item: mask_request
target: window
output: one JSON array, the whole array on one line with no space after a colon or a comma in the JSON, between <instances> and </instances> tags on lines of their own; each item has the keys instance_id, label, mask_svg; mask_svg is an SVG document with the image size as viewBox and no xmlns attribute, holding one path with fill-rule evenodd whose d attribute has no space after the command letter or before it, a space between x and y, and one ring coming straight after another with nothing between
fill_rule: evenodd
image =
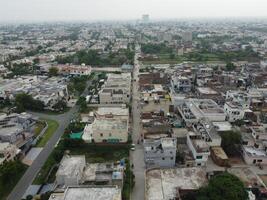
<instances>
[{"instance_id":1,"label":"window","mask_svg":"<svg viewBox=\"0 0 267 200\"><path fill-rule=\"evenodd\" d=\"M112 135L110 132L109 134L110 138Z\"/></svg>"},{"instance_id":2,"label":"window","mask_svg":"<svg viewBox=\"0 0 267 200\"><path fill-rule=\"evenodd\" d=\"M165 160L164 156L163 158L162 156L162 160Z\"/></svg>"},{"instance_id":3,"label":"window","mask_svg":"<svg viewBox=\"0 0 267 200\"><path fill-rule=\"evenodd\" d=\"M103 137L103 135L104 134L100 133L100 136Z\"/></svg>"},{"instance_id":4,"label":"window","mask_svg":"<svg viewBox=\"0 0 267 200\"><path fill-rule=\"evenodd\" d=\"M169 158L172 160L173 160L173 157Z\"/></svg>"},{"instance_id":5,"label":"window","mask_svg":"<svg viewBox=\"0 0 267 200\"><path fill-rule=\"evenodd\" d=\"M257 162L262 162L262 160L257 160Z\"/></svg>"},{"instance_id":6,"label":"window","mask_svg":"<svg viewBox=\"0 0 267 200\"><path fill-rule=\"evenodd\" d=\"M202 159L203 156L196 156L196 159Z\"/></svg>"}]
</instances>

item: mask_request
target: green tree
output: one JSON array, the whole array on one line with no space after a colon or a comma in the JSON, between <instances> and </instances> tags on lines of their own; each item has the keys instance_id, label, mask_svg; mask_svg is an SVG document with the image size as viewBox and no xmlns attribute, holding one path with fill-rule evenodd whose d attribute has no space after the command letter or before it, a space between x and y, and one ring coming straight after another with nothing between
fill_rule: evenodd
<instances>
[{"instance_id":1,"label":"green tree","mask_svg":"<svg viewBox=\"0 0 267 200\"><path fill-rule=\"evenodd\" d=\"M235 176L229 173L225 172L212 178L209 182L208 186L204 187L200 189L197 195L196 200L247 200L248 198L248 194L245 188L243 183Z\"/></svg>"},{"instance_id":2,"label":"green tree","mask_svg":"<svg viewBox=\"0 0 267 200\"><path fill-rule=\"evenodd\" d=\"M40 111L44 109L44 105L42 101L33 99L32 96L24 93L20 93L22 94L17 94L15 98L15 105L16 105L19 112L21 112L27 109L36 111Z\"/></svg>"},{"instance_id":3,"label":"green tree","mask_svg":"<svg viewBox=\"0 0 267 200\"><path fill-rule=\"evenodd\" d=\"M232 156L238 154L239 149L241 142L241 134L238 132L233 131L229 131L221 134L222 142L221 146L227 154L227 155Z\"/></svg>"},{"instance_id":4,"label":"green tree","mask_svg":"<svg viewBox=\"0 0 267 200\"><path fill-rule=\"evenodd\" d=\"M67 108L67 104L65 100L60 100L53 106L53 110L54 109L58 111L62 111Z\"/></svg>"},{"instance_id":5,"label":"green tree","mask_svg":"<svg viewBox=\"0 0 267 200\"><path fill-rule=\"evenodd\" d=\"M52 67L50 68L49 69L49 76L57 76L58 74L58 68L56 67Z\"/></svg>"},{"instance_id":6,"label":"green tree","mask_svg":"<svg viewBox=\"0 0 267 200\"><path fill-rule=\"evenodd\" d=\"M227 71L233 71L237 68L236 67L232 62L228 62L225 67Z\"/></svg>"}]
</instances>

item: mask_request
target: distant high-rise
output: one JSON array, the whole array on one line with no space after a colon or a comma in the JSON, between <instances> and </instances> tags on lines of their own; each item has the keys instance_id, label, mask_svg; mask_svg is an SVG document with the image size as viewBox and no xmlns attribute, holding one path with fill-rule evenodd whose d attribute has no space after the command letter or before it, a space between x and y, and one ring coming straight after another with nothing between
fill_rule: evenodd
<instances>
[{"instance_id":1,"label":"distant high-rise","mask_svg":"<svg viewBox=\"0 0 267 200\"><path fill-rule=\"evenodd\" d=\"M149 15L147 14L143 14L142 17L142 21L144 22L148 22L149 20Z\"/></svg>"}]
</instances>

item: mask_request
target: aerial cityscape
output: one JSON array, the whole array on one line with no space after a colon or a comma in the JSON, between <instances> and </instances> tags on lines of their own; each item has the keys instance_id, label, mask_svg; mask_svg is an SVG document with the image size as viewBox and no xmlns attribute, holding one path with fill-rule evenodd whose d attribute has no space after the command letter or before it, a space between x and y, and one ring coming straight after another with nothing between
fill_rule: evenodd
<instances>
[{"instance_id":1,"label":"aerial cityscape","mask_svg":"<svg viewBox=\"0 0 267 200\"><path fill-rule=\"evenodd\" d=\"M31 7L37 9L26 14L23 5L16 0L11 0L10 3L0 3L0 175L0 200L263 200L267 200L267 19L260 11L267 6L262 0L247 1L236 16L229 8L229 14L222 15L228 8L223 6L220 0L215 0L220 4L214 5L218 12L214 18L208 14L213 7L198 7L202 12L196 13L199 3L187 13L193 17L185 16L187 5L184 0L177 0L184 4L180 15L174 16L172 6L160 7L157 0L151 10L146 7L149 3L142 5L147 9L138 10L138 17L130 16L120 20L121 12L103 7L102 14L98 14L100 4L94 2L88 10L95 10L87 15L79 13L70 15L56 14L64 11L69 12L70 7L55 8L57 3L51 8L46 5L51 0L40 0L40 11L35 4ZM11 16L7 13L11 6L16 5L17 15ZM82 8L83 4L78 0L73 9ZM135 4L130 0L123 13ZM235 9L241 1L232 0ZM245 16L246 11L250 6L253 12ZM47 15L41 10L42 6L47 10ZM26 0L26 5L30 5L30 0ZM178 8L178 4L173 4L173 8ZM158 16L154 13L162 10ZM116 2L121 0L110 0Z\"/></svg>"}]
</instances>

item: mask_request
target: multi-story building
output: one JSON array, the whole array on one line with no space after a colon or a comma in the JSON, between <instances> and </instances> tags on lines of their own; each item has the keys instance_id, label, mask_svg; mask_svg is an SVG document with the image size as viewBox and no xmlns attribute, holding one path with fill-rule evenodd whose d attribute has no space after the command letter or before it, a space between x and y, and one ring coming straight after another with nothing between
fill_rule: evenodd
<instances>
[{"instance_id":1,"label":"multi-story building","mask_svg":"<svg viewBox=\"0 0 267 200\"><path fill-rule=\"evenodd\" d=\"M178 76L174 75L173 77L172 75L171 81L171 85L173 90L178 93L187 93L191 91L191 81L188 77L184 76Z\"/></svg>"},{"instance_id":2,"label":"multi-story building","mask_svg":"<svg viewBox=\"0 0 267 200\"><path fill-rule=\"evenodd\" d=\"M227 119L230 122L234 122L238 120L242 120L244 118L245 112L245 111L241 104L236 102L226 102L224 106L224 110L227 116L226 120Z\"/></svg>"},{"instance_id":3,"label":"multi-story building","mask_svg":"<svg viewBox=\"0 0 267 200\"><path fill-rule=\"evenodd\" d=\"M85 156L71 156L67 155L63 157L59 165L59 168L56 174L56 181L57 185L68 186L77 186L82 183L82 177L84 169L86 165L86 163Z\"/></svg>"},{"instance_id":4,"label":"multi-story building","mask_svg":"<svg viewBox=\"0 0 267 200\"><path fill-rule=\"evenodd\" d=\"M189 133L187 136L187 144L189 148L192 153L193 157L195 160L195 165L198 166L205 166L209 156L210 156L210 154L209 145L203 140L202 140L200 136L195 134L196 133L190 132Z\"/></svg>"},{"instance_id":5,"label":"multi-story building","mask_svg":"<svg viewBox=\"0 0 267 200\"><path fill-rule=\"evenodd\" d=\"M108 77L100 92L99 93L99 98L100 104L121 104L128 103L130 102L131 94L131 74L129 73L123 73L121 74L108 74Z\"/></svg>"},{"instance_id":6,"label":"multi-story building","mask_svg":"<svg viewBox=\"0 0 267 200\"><path fill-rule=\"evenodd\" d=\"M7 142L11 144L13 144L19 148L26 150L27 150L31 143L33 139L34 134L33 133L31 127L33 127L37 119L35 118L30 114L25 113L19 114L14 114L16 113L8 115L4 114L0 116L0 141L3 142Z\"/></svg>"},{"instance_id":7,"label":"multi-story building","mask_svg":"<svg viewBox=\"0 0 267 200\"><path fill-rule=\"evenodd\" d=\"M219 107L217 103L210 99L186 99L183 104L177 106L178 110L182 117L185 123L189 126L195 123L197 123L201 120L205 119L212 122L219 121L225 121L226 116L223 110Z\"/></svg>"},{"instance_id":8,"label":"multi-story building","mask_svg":"<svg viewBox=\"0 0 267 200\"><path fill-rule=\"evenodd\" d=\"M267 145L267 129L263 126L251 126L247 132L242 133L242 154L243 158L247 164L255 164L266 165L267 163L267 151L266 153Z\"/></svg>"},{"instance_id":9,"label":"multi-story building","mask_svg":"<svg viewBox=\"0 0 267 200\"><path fill-rule=\"evenodd\" d=\"M176 158L177 144L177 139L175 138L162 138L158 139L145 139L144 142L144 152L145 162L147 167L174 167L175 165Z\"/></svg>"},{"instance_id":10,"label":"multi-story building","mask_svg":"<svg viewBox=\"0 0 267 200\"><path fill-rule=\"evenodd\" d=\"M106 119L95 119L93 123L91 124L87 124L85 128L84 129L84 133L82 137L86 142L99 143L126 143L128 140L128 120L126 119L119 119L113 118L109 119L105 118Z\"/></svg>"}]
</instances>

